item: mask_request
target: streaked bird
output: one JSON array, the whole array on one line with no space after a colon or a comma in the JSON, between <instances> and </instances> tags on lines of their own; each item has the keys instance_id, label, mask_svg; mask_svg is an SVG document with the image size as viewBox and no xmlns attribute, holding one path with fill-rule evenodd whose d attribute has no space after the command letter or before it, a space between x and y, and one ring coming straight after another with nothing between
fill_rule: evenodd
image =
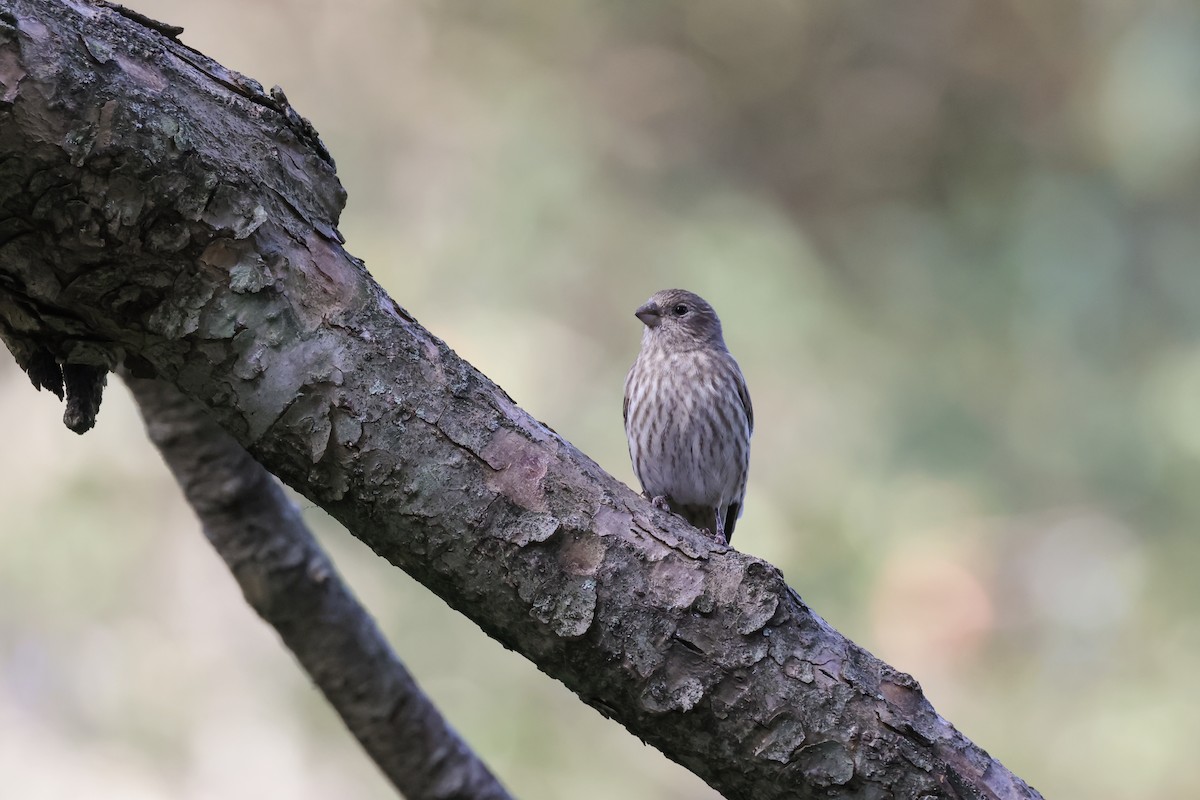
<instances>
[{"instance_id":1,"label":"streaked bird","mask_svg":"<svg viewBox=\"0 0 1200 800\"><path fill-rule=\"evenodd\" d=\"M644 324L640 351L626 378L624 396L624 421L633 468L646 496L658 506L668 508L719 540L729 542L742 508L748 474L750 439L753 428L753 410L743 374L724 342L720 320L710 304L695 294L678 288L657 292L634 313Z\"/></svg>"}]
</instances>

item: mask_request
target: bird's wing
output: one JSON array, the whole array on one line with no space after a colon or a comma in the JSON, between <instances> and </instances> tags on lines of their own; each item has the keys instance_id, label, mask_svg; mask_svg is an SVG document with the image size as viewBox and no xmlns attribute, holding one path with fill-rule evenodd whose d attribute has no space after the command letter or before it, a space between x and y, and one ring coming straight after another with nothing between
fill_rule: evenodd
<instances>
[{"instance_id":1,"label":"bird's wing","mask_svg":"<svg viewBox=\"0 0 1200 800\"><path fill-rule=\"evenodd\" d=\"M750 397L744 376L738 367L738 373L737 390L746 415L750 431L753 432L754 424L754 416L752 403Z\"/></svg>"},{"instance_id":2,"label":"bird's wing","mask_svg":"<svg viewBox=\"0 0 1200 800\"><path fill-rule=\"evenodd\" d=\"M633 368L632 366L626 377L624 386L623 407L623 421L627 424L628 420L630 401L630 380L633 373ZM636 361L634 366L636 368Z\"/></svg>"}]
</instances>

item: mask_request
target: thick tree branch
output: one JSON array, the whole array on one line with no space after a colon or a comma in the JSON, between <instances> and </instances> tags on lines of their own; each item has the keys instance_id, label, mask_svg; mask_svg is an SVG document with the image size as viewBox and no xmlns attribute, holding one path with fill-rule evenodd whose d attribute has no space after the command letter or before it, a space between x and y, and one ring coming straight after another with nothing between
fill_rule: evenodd
<instances>
[{"instance_id":1,"label":"thick tree branch","mask_svg":"<svg viewBox=\"0 0 1200 800\"><path fill-rule=\"evenodd\" d=\"M367 611L358 603L304 523L298 511L271 476L198 405L161 381L129 379L152 441L157 446L202 523L205 535L235 576L249 604L272 625L374 761L408 800L508 800L509 794L439 714L392 651Z\"/></svg>"},{"instance_id":2,"label":"thick tree branch","mask_svg":"<svg viewBox=\"0 0 1200 800\"><path fill-rule=\"evenodd\" d=\"M281 100L158 32L100 6L44 0L5 0L0 35L0 306L4 335L22 364L125 365L169 381L200 402L266 467L327 510L377 552L421 581L499 640L731 798L1032 798L1040 796L935 713L916 683L845 639L809 610L770 564L717 545L646 502L526 413L395 304L342 248L336 228L343 192L313 131Z\"/></svg>"}]
</instances>

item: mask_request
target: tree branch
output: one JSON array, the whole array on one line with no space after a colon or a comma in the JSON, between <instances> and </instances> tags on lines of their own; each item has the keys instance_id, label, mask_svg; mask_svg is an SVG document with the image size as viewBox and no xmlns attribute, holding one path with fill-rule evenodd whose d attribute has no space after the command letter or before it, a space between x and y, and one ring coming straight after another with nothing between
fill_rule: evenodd
<instances>
[{"instance_id":1,"label":"tree branch","mask_svg":"<svg viewBox=\"0 0 1200 800\"><path fill-rule=\"evenodd\" d=\"M446 722L390 648L375 623L346 586L292 504L274 479L198 405L164 382L131 378L128 382L144 418L149 438L158 448L203 525L205 535L236 578L248 603L274 628L376 764L407 800L509 800L509 794Z\"/></svg>"},{"instance_id":2,"label":"tree branch","mask_svg":"<svg viewBox=\"0 0 1200 800\"><path fill-rule=\"evenodd\" d=\"M103 7L38 0L8 0L0 40L0 208L0 311L5 339L26 368L46 352L59 364L125 365L173 383L203 404L263 465L339 519L351 532L590 704L733 798L1034 798L1040 796L935 713L915 682L848 641L804 605L773 566L711 542L677 518L659 511L527 414L396 305L343 248L335 227L344 194L312 129L281 99L180 44Z\"/></svg>"}]
</instances>

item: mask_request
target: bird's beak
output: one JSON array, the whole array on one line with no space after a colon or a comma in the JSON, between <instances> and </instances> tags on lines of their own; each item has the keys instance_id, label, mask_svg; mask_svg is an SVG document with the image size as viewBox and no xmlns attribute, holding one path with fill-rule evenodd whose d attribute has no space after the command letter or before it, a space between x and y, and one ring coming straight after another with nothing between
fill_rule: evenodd
<instances>
[{"instance_id":1,"label":"bird's beak","mask_svg":"<svg viewBox=\"0 0 1200 800\"><path fill-rule=\"evenodd\" d=\"M652 328L657 327L661 320L661 311L658 305L653 302L649 302L639 307L635 312L635 316L641 320L647 327Z\"/></svg>"}]
</instances>

